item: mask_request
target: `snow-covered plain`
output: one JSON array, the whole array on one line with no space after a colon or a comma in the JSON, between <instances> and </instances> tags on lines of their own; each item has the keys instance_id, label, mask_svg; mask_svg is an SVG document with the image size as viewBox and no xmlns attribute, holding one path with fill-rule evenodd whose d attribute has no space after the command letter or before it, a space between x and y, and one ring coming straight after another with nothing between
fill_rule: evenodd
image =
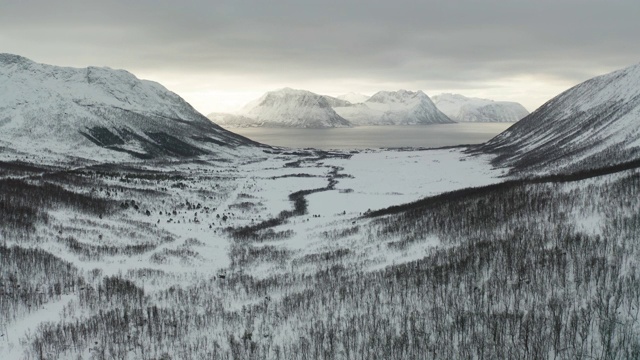
<instances>
[{"instance_id":1,"label":"snow-covered plain","mask_svg":"<svg viewBox=\"0 0 640 360\"><path fill-rule=\"evenodd\" d=\"M418 151L371 151L355 154L352 158L326 161L327 165L343 166L343 172L351 176L340 180L335 190L325 193L318 193L310 196L310 212L329 215L337 204L344 204L346 212L355 214L409 202L425 197L463 188L487 185L498 181L503 172L492 167L489 163L491 157L483 156L471 157L463 153L463 149L453 149Z\"/></svg>"}]
</instances>

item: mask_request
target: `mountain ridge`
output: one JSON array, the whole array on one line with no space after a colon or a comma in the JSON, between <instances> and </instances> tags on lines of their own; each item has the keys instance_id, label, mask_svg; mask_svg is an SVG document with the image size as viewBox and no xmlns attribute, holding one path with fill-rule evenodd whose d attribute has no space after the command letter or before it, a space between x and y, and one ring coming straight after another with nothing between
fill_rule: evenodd
<instances>
[{"instance_id":1,"label":"mountain ridge","mask_svg":"<svg viewBox=\"0 0 640 360\"><path fill-rule=\"evenodd\" d=\"M451 119L458 122L516 122L528 115L529 113L522 105L516 102L500 101L471 97L467 97L460 94L443 93L432 97L434 104Z\"/></svg>"},{"instance_id":2,"label":"mountain ridge","mask_svg":"<svg viewBox=\"0 0 640 360\"><path fill-rule=\"evenodd\" d=\"M335 109L337 113L353 123L355 125L422 125L454 123L445 114L438 110L428 96L422 91L410 91L402 89L397 91L380 91L376 93L364 102L351 107L340 107Z\"/></svg>"},{"instance_id":3,"label":"mountain ridge","mask_svg":"<svg viewBox=\"0 0 640 360\"><path fill-rule=\"evenodd\" d=\"M498 155L494 162L497 166L509 166L518 171L530 172L541 171L566 172L587 170L605 166L610 166L640 159L640 63L629 67L595 77L579 84L563 92L505 131L478 148L481 151Z\"/></svg>"},{"instance_id":4,"label":"mountain ridge","mask_svg":"<svg viewBox=\"0 0 640 360\"><path fill-rule=\"evenodd\" d=\"M0 54L0 141L7 148L26 153L41 153L45 151L84 158L99 158L126 161L132 158L147 159L162 157L184 157L218 153L233 157L237 154L236 147L258 145L250 140L229 132L212 123L179 96L156 82L140 79L126 70L116 70L106 67L71 68L37 63L19 55Z\"/></svg>"},{"instance_id":5,"label":"mountain ridge","mask_svg":"<svg viewBox=\"0 0 640 360\"><path fill-rule=\"evenodd\" d=\"M289 88L284 88L268 92L259 98L250 102L234 115L243 117L242 121L238 118L229 116L222 125L237 126L291 127L306 128L351 127L350 123L335 112L326 96L316 94L309 91ZM247 119L253 119L254 123L249 123ZM341 100L335 99L336 101L341 102Z\"/></svg>"},{"instance_id":6,"label":"mountain ridge","mask_svg":"<svg viewBox=\"0 0 640 360\"><path fill-rule=\"evenodd\" d=\"M376 125L423 125L452 123L454 122L438 109L424 92L403 90L393 91L379 91L364 102L354 103L339 97L334 97L316 94L306 90L297 90L289 88L285 88L268 92L258 99L251 101L235 114L212 113L208 115L209 119L223 126L238 127L281 127L304 128L319 128Z\"/></svg>"}]
</instances>

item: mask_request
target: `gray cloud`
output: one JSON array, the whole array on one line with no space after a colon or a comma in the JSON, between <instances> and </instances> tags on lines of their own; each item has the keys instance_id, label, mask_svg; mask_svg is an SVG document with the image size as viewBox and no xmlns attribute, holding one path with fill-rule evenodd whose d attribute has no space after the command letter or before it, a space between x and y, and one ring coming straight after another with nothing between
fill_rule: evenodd
<instances>
[{"instance_id":1,"label":"gray cloud","mask_svg":"<svg viewBox=\"0 0 640 360\"><path fill-rule=\"evenodd\" d=\"M438 88L479 88L488 82L522 76L533 76L574 83L606 71L640 62L639 22L640 4L637 0L616 1L576 0L447 1L331 0L320 1L282 0L259 1L233 0L175 2L166 0L114 1L66 1L28 0L0 5L0 51L13 52L44 62L77 66L100 65L150 71L241 74L280 82L325 79L360 79L374 83L389 83Z\"/></svg>"}]
</instances>

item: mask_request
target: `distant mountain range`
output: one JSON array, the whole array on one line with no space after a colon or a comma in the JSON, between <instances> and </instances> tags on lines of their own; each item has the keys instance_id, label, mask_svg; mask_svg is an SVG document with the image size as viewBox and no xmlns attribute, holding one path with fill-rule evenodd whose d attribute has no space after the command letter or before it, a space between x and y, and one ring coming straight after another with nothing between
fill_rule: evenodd
<instances>
[{"instance_id":1,"label":"distant mountain range","mask_svg":"<svg viewBox=\"0 0 640 360\"><path fill-rule=\"evenodd\" d=\"M9 54L0 54L0 146L24 153L54 153L92 159L124 160L135 158L148 159L160 157L186 157L209 154L216 154L222 157L237 155L240 147L254 146L256 143L221 128L210 121L177 95L155 82L140 80L127 71L95 67L81 69L40 64L20 56Z\"/></svg>"},{"instance_id":2,"label":"distant mountain range","mask_svg":"<svg viewBox=\"0 0 640 360\"><path fill-rule=\"evenodd\" d=\"M516 102L499 101L495 101L487 99L465 97L465 96L457 94L447 94L436 95L432 97L434 104L451 119L457 122L516 122L528 115L529 113L522 105Z\"/></svg>"},{"instance_id":3,"label":"distant mountain range","mask_svg":"<svg viewBox=\"0 0 640 360\"><path fill-rule=\"evenodd\" d=\"M516 170L528 172L564 172L579 171L622 164L627 162L640 160L640 63L633 66L591 79L569 89L549 101L528 116L480 147L480 151L499 154L494 161L496 165L512 167Z\"/></svg>"},{"instance_id":4,"label":"distant mountain range","mask_svg":"<svg viewBox=\"0 0 640 360\"><path fill-rule=\"evenodd\" d=\"M424 92L420 91L415 92L403 90L390 92L388 91L381 91L368 98L365 102L349 106L339 107L335 108L336 112L348 120L355 125L423 125L453 123L450 119L438 109Z\"/></svg>"},{"instance_id":5,"label":"distant mountain range","mask_svg":"<svg viewBox=\"0 0 640 360\"><path fill-rule=\"evenodd\" d=\"M415 92L402 90L392 92L381 91L370 97L356 94L347 94L340 97L333 97L315 94L305 90L297 90L286 88L266 93L260 98L247 104L244 108L235 114L212 113L207 117L220 125L231 127L246 127L253 126L276 127L311 128L346 127L364 125L421 125L449 123L453 122L435 106L424 92L420 91ZM346 99L357 101L363 100L363 102L353 103Z\"/></svg>"},{"instance_id":6,"label":"distant mountain range","mask_svg":"<svg viewBox=\"0 0 640 360\"><path fill-rule=\"evenodd\" d=\"M39 64L18 55L0 54L0 153L15 152L27 154L59 154L66 156L105 161L212 155L222 159L230 159L259 149L260 144L225 130L211 122L178 96L155 82L140 80L127 71L93 67L81 69ZM640 64L591 79L560 94L475 151L497 154L494 164L526 172L553 171L577 171L640 161ZM215 121L251 126L260 125L307 127L331 127L370 124L426 124L452 122L449 118L435 107L427 95L420 91L379 92L362 102L354 104L344 99L328 97L302 90L282 89L265 95L248 105L238 115L212 114ZM439 103L455 97L457 103L490 104L494 102L447 95L436 97Z\"/></svg>"},{"instance_id":7,"label":"distant mountain range","mask_svg":"<svg viewBox=\"0 0 640 360\"><path fill-rule=\"evenodd\" d=\"M457 122L515 122L529 113L522 105L512 102L501 102L476 98L469 98L455 94L444 94L434 97L434 102L423 91L381 91L371 96L351 93L335 97L317 94L304 90L286 88L266 93L260 98L248 104L240 111L234 114L213 113L208 115L209 119L224 127L273 127L316 128L385 125L419 125L442 124Z\"/></svg>"}]
</instances>

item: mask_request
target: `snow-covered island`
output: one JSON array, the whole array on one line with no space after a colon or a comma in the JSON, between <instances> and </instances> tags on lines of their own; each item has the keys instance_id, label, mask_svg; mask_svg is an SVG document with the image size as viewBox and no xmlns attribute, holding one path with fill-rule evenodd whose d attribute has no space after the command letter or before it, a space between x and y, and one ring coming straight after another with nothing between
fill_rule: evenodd
<instances>
[{"instance_id":1,"label":"snow-covered island","mask_svg":"<svg viewBox=\"0 0 640 360\"><path fill-rule=\"evenodd\" d=\"M361 103L350 106L338 107L335 108L336 112L356 125L424 125L453 123L453 121L440 111L436 107L426 94L421 91L415 91L400 90L398 91L380 91Z\"/></svg>"},{"instance_id":2,"label":"snow-covered island","mask_svg":"<svg viewBox=\"0 0 640 360\"><path fill-rule=\"evenodd\" d=\"M449 118L438 109L424 92L420 91L415 92L403 90L395 91L381 91L370 97L356 94L346 94L341 97L332 97L324 95L319 95L308 91L287 88L267 93L260 98L247 104L244 108L234 114L213 113L208 115L209 119L222 126L229 127L269 127L314 128L344 127L370 125L423 125L453 123ZM361 102L353 103L347 99Z\"/></svg>"},{"instance_id":3,"label":"snow-covered island","mask_svg":"<svg viewBox=\"0 0 640 360\"><path fill-rule=\"evenodd\" d=\"M246 105L236 114L209 114L210 119L225 127L251 127L255 126L270 127L315 128L342 127L350 127L351 123L336 113L325 96L320 95L304 90L299 90L288 88L269 92ZM345 103L337 99L341 103Z\"/></svg>"},{"instance_id":4,"label":"snow-covered island","mask_svg":"<svg viewBox=\"0 0 640 360\"><path fill-rule=\"evenodd\" d=\"M445 93L431 97L437 108L447 115L451 119L457 122L517 122L530 113L520 104L516 102L500 101L478 98L468 97L458 94Z\"/></svg>"}]
</instances>

